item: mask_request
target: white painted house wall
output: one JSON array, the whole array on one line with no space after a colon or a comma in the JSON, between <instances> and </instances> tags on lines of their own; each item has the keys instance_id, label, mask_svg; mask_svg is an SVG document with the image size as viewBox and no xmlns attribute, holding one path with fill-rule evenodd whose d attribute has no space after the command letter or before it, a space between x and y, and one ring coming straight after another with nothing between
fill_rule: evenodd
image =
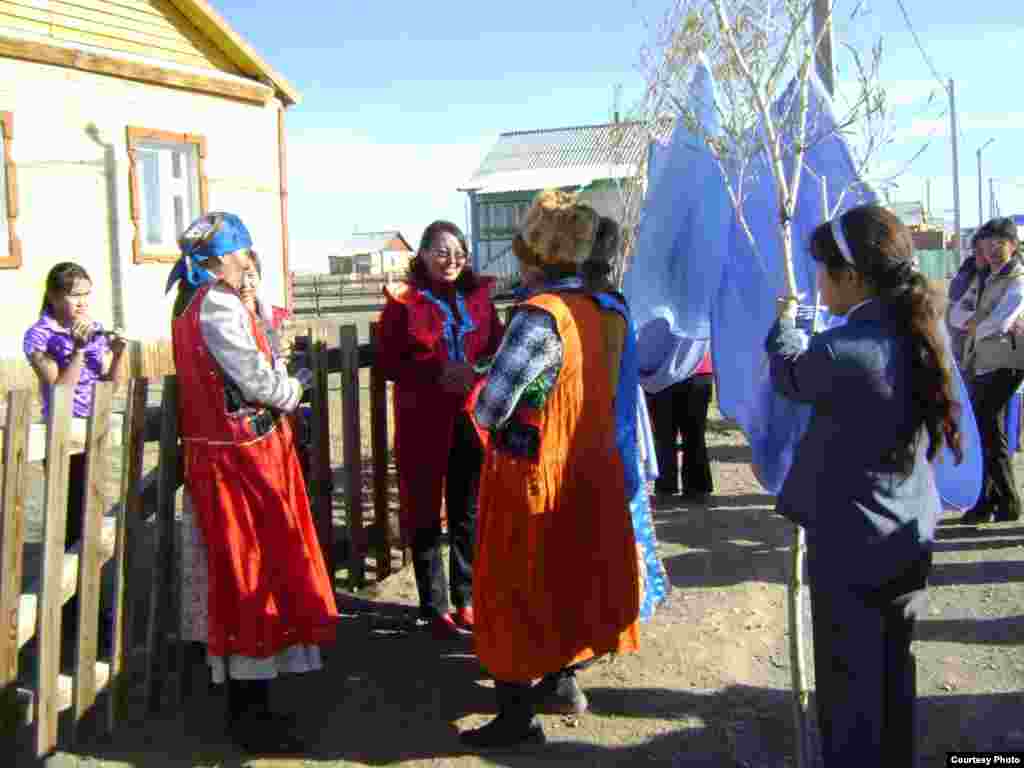
<instances>
[{"instance_id":1,"label":"white painted house wall","mask_svg":"<svg viewBox=\"0 0 1024 768\"><path fill-rule=\"evenodd\" d=\"M94 277L93 316L110 327L118 318L123 297L123 324L130 336L144 339L169 338L174 291L164 296L164 284L172 265L160 263L134 265L126 127L132 126L206 137L205 173L208 180L209 209L236 212L248 226L262 259L266 295L273 304L285 304L285 278L282 267L282 229L278 159L278 102L272 99L264 106L42 64L0 58L0 110L14 113L13 159L16 163L20 212L16 227L22 243L23 262L21 268L0 270L0 296L4 297L3 325L0 329L0 358L20 355L23 332L38 316L46 274L53 264L67 260L78 262ZM108 203L107 150L88 135L89 125L96 125L100 141L112 147L116 211Z\"/></svg>"}]
</instances>

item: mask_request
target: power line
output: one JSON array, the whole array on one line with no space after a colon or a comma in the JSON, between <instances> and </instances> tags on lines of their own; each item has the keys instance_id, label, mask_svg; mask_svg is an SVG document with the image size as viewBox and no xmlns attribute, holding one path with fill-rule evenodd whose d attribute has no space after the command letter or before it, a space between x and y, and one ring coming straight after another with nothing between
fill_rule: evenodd
<instances>
[{"instance_id":1,"label":"power line","mask_svg":"<svg viewBox=\"0 0 1024 768\"><path fill-rule=\"evenodd\" d=\"M908 13L903 3L903 0L896 0L901 11L907 26L912 35L913 39L925 62L929 68L933 76L945 92L947 89L947 85L944 79L938 72L924 48L912 24Z\"/></svg>"}]
</instances>

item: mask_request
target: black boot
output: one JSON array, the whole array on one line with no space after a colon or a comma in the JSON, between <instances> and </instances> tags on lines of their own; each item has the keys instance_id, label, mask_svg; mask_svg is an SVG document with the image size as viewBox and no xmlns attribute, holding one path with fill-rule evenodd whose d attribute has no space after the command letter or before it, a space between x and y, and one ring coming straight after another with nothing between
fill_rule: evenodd
<instances>
[{"instance_id":1,"label":"black boot","mask_svg":"<svg viewBox=\"0 0 1024 768\"><path fill-rule=\"evenodd\" d=\"M478 729L467 731L460 734L460 742L471 748L481 750L510 748L529 744L540 745L546 743L546 737L539 721L534 714L532 689L529 684L494 681L499 711L497 717L489 723Z\"/></svg>"},{"instance_id":2,"label":"black boot","mask_svg":"<svg viewBox=\"0 0 1024 768\"><path fill-rule=\"evenodd\" d=\"M227 685L228 732L233 742L246 753L271 755L278 754L293 754L305 751L305 744L290 732L295 719L272 715L269 706L269 681L263 680L250 681L229 679Z\"/></svg>"},{"instance_id":3,"label":"black boot","mask_svg":"<svg viewBox=\"0 0 1024 768\"><path fill-rule=\"evenodd\" d=\"M534 699L537 711L547 714L558 714L581 715L587 711L588 703L587 698L578 685L574 669L567 668L545 676L533 689Z\"/></svg>"}]
</instances>

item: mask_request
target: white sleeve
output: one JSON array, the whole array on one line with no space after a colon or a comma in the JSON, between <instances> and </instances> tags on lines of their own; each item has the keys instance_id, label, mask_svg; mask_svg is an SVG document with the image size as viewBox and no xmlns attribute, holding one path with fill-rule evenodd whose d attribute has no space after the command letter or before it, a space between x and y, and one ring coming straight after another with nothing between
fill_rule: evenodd
<instances>
[{"instance_id":1,"label":"white sleeve","mask_svg":"<svg viewBox=\"0 0 1024 768\"><path fill-rule=\"evenodd\" d=\"M297 407L302 395L302 386L298 380L289 377L285 371L276 370L259 349L251 329L251 318L237 294L231 291L215 288L207 293L200 311L200 329L209 351L220 366L222 371L238 388L246 401L290 412Z\"/></svg>"},{"instance_id":2,"label":"white sleeve","mask_svg":"<svg viewBox=\"0 0 1024 768\"><path fill-rule=\"evenodd\" d=\"M978 323L974 337L978 340L1007 333L1024 309L1024 281L1014 281L1009 287L1002 300L984 320Z\"/></svg>"}]
</instances>

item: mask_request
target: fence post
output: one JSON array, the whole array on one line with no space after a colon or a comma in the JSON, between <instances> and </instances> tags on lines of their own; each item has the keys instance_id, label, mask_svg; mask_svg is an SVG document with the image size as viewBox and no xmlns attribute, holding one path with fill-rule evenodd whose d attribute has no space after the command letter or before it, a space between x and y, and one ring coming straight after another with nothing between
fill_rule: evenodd
<instances>
[{"instance_id":1,"label":"fence post","mask_svg":"<svg viewBox=\"0 0 1024 768\"><path fill-rule=\"evenodd\" d=\"M125 655L131 652L131 632L133 612L130 601L126 600L125 573L131 573L132 564L138 556L139 528L142 517L143 500L140 485L143 473L146 415L148 396L148 379L129 379L126 408L122 428L122 447L120 500L116 512L116 533L114 555L114 619L112 652L110 664L110 688L107 700L107 732L110 733L126 711L129 688L126 679Z\"/></svg>"},{"instance_id":2,"label":"fence post","mask_svg":"<svg viewBox=\"0 0 1024 768\"><path fill-rule=\"evenodd\" d=\"M38 613L38 637L36 719L36 752L39 758L56 750L58 734L58 682L60 659L62 590L69 467L69 448L74 386L60 383L52 388L47 428L43 541L43 552Z\"/></svg>"},{"instance_id":3,"label":"fence post","mask_svg":"<svg viewBox=\"0 0 1024 768\"><path fill-rule=\"evenodd\" d=\"M311 433L312 453L310 457L310 475L309 479L311 507L322 555L333 587L335 579L336 566L334 551L333 508L330 421L328 381L327 346L324 340L324 332L320 323L310 324L307 347L312 377L311 416Z\"/></svg>"},{"instance_id":4,"label":"fence post","mask_svg":"<svg viewBox=\"0 0 1024 768\"><path fill-rule=\"evenodd\" d=\"M32 395L30 390L10 391L7 396L7 411L3 445L3 493L0 511L0 718L0 741L12 744L19 717L16 682L18 673L18 624L23 562L24 524L24 508L27 474L26 469L28 434Z\"/></svg>"},{"instance_id":5,"label":"fence post","mask_svg":"<svg viewBox=\"0 0 1024 768\"><path fill-rule=\"evenodd\" d=\"M97 694L96 665L98 653L98 633L102 563L101 540L104 514L107 507L107 485L110 469L109 460L110 419L114 384L100 381L94 388L92 411L88 420L85 454L86 466L81 547L78 562L78 619L73 690L73 715L72 742L78 742L83 717L94 705Z\"/></svg>"},{"instance_id":6,"label":"fence post","mask_svg":"<svg viewBox=\"0 0 1024 768\"><path fill-rule=\"evenodd\" d=\"M341 374L343 418L343 444L346 486L346 504L350 546L349 557L349 582L352 589L365 584L365 543L363 527L362 484L362 453L360 429L360 389L357 326L345 324L340 330Z\"/></svg>"},{"instance_id":7,"label":"fence post","mask_svg":"<svg viewBox=\"0 0 1024 768\"><path fill-rule=\"evenodd\" d=\"M376 575L379 582L392 574L392 549L390 515L388 492L389 449L387 428L388 422L386 381L375 363L370 369L370 401L371 435L373 470L373 493L375 516L375 525L377 532L377 562ZM372 346L376 349L378 344L377 338L379 325L376 321L370 324L370 337Z\"/></svg>"},{"instance_id":8,"label":"fence post","mask_svg":"<svg viewBox=\"0 0 1024 768\"><path fill-rule=\"evenodd\" d=\"M159 707L166 687L167 694L173 702L180 690L180 658L176 660L175 669L171 669L171 632L177 638L179 631L175 624L180 621L176 598L180 582L175 555L175 493L176 489L178 424L177 411L177 376L167 376L163 378L162 395L157 514L154 532L154 568L147 626L147 671L145 684L146 712L156 711ZM174 651L180 650L180 643L175 643Z\"/></svg>"}]
</instances>

